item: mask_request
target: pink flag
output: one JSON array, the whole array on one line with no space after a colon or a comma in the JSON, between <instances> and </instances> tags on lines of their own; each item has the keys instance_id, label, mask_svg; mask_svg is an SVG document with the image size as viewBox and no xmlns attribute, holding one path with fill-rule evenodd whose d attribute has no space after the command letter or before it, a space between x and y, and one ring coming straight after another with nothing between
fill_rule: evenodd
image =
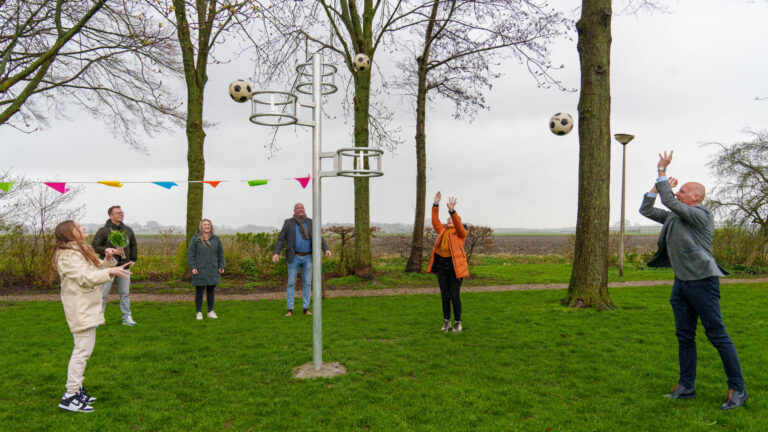
<instances>
[{"instance_id":1,"label":"pink flag","mask_svg":"<svg viewBox=\"0 0 768 432\"><path fill-rule=\"evenodd\" d=\"M64 194L70 190L69 188L66 188L66 183L64 182L51 182L49 183L44 183L44 184L57 191L63 194Z\"/></svg>"},{"instance_id":2,"label":"pink flag","mask_svg":"<svg viewBox=\"0 0 768 432\"><path fill-rule=\"evenodd\" d=\"M306 177L300 178L295 178L301 185L304 189L306 188L310 180L310 176L309 173Z\"/></svg>"}]
</instances>

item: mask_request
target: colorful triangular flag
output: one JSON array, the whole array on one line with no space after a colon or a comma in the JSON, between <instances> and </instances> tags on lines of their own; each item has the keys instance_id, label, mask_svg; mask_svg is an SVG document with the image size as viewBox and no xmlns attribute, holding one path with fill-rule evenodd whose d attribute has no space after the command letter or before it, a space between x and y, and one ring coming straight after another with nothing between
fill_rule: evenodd
<instances>
[{"instance_id":1,"label":"colorful triangular flag","mask_svg":"<svg viewBox=\"0 0 768 432\"><path fill-rule=\"evenodd\" d=\"M212 187L216 188L221 182L222 181L202 181L202 183L210 184Z\"/></svg>"},{"instance_id":2,"label":"colorful triangular flag","mask_svg":"<svg viewBox=\"0 0 768 432\"><path fill-rule=\"evenodd\" d=\"M304 189L306 188L311 178L309 174L305 177L299 178L295 178L301 185Z\"/></svg>"},{"instance_id":3,"label":"colorful triangular flag","mask_svg":"<svg viewBox=\"0 0 768 432\"><path fill-rule=\"evenodd\" d=\"M70 190L69 188L66 188L66 183L64 182L46 182L44 184L57 191L63 194L64 194Z\"/></svg>"},{"instance_id":4,"label":"colorful triangular flag","mask_svg":"<svg viewBox=\"0 0 768 432\"><path fill-rule=\"evenodd\" d=\"M99 184L102 184L107 186L119 188L123 186L123 185L121 182L117 181L98 181Z\"/></svg>"},{"instance_id":5,"label":"colorful triangular flag","mask_svg":"<svg viewBox=\"0 0 768 432\"><path fill-rule=\"evenodd\" d=\"M153 182L153 184L155 184L164 188L169 189L170 189L175 186L178 186L178 184L174 182Z\"/></svg>"},{"instance_id":6,"label":"colorful triangular flag","mask_svg":"<svg viewBox=\"0 0 768 432\"><path fill-rule=\"evenodd\" d=\"M266 185L268 182L268 180L264 179L266 180L249 180L248 182L249 186L254 187L252 186Z\"/></svg>"},{"instance_id":7,"label":"colorful triangular flag","mask_svg":"<svg viewBox=\"0 0 768 432\"><path fill-rule=\"evenodd\" d=\"M13 182L0 182L0 190L2 190L8 193L15 183L15 181Z\"/></svg>"}]
</instances>

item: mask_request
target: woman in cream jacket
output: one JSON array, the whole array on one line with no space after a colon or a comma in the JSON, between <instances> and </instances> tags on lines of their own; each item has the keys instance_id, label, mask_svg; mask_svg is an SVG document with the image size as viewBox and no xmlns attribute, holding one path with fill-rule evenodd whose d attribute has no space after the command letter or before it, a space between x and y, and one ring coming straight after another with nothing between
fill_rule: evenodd
<instances>
[{"instance_id":1,"label":"woman in cream jacket","mask_svg":"<svg viewBox=\"0 0 768 432\"><path fill-rule=\"evenodd\" d=\"M117 263L113 257L114 249L105 249L105 260L99 260L92 247L85 242L86 236L85 229L75 222L70 220L61 223L55 228L54 235L56 242L56 249L54 255L54 264L59 273L61 281L61 299L67 321L74 338L74 348L68 367L66 393L59 403L59 407L66 410L80 412L90 412L94 409L89 405L95 398L90 397L82 386L86 363L93 351L95 344L95 328L105 322L101 306L102 299L100 286L114 276L126 277L132 274L125 267L133 263L128 263L120 267L112 267Z\"/></svg>"}]
</instances>

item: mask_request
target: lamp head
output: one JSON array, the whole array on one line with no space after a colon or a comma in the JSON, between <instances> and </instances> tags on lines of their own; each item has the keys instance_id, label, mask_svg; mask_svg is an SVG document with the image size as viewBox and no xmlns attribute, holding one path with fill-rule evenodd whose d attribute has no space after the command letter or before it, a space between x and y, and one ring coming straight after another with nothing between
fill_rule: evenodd
<instances>
[{"instance_id":1,"label":"lamp head","mask_svg":"<svg viewBox=\"0 0 768 432\"><path fill-rule=\"evenodd\" d=\"M614 135L615 139L623 145L627 144L634 139L634 135L627 134L623 134L619 133Z\"/></svg>"}]
</instances>

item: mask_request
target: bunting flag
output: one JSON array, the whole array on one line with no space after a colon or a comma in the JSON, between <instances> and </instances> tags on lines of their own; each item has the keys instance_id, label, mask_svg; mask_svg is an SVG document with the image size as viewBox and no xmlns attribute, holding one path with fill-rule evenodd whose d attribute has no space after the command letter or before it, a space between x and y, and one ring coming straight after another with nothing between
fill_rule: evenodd
<instances>
[{"instance_id":1,"label":"bunting flag","mask_svg":"<svg viewBox=\"0 0 768 432\"><path fill-rule=\"evenodd\" d=\"M44 184L57 191L63 194L67 193L70 189L66 187L66 183L64 182L46 182Z\"/></svg>"},{"instance_id":2,"label":"bunting flag","mask_svg":"<svg viewBox=\"0 0 768 432\"><path fill-rule=\"evenodd\" d=\"M190 184L191 183L199 183L208 184L214 188L225 182L245 182L251 187L265 185L276 180L294 180L298 181L302 188L306 189L311 179L310 173L306 177L261 179L225 180L192 180L170 181L78 181L56 182L28 181L27 183L36 184L44 184L62 194L68 193L71 189L66 186L69 184L102 184L110 187L121 188L127 184L153 184L169 190L174 186L178 187L180 183ZM15 185L17 181L11 181L7 182L0 182L0 191L9 192Z\"/></svg>"},{"instance_id":3,"label":"bunting flag","mask_svg":"<svg viewBox=\"0 0 768 432\"><path fill-rule=\"evenodd\" d=\"M293 178L296 180L301 184L302 188L306 189L307 186L310 180L310 176L309 173L306 177L298 178Z\"/></svg>"},{"instance_id":4,"label":"bunting flag","mask_svg":"<svg viewBox=\"0 0 768 432\"><path fill-rule=\"evenodd\" d=\"M167 189L170 189L175 186L178 186L178 184L174 182L152 182L152 183Z\"/></svg>"}]
</instances>

